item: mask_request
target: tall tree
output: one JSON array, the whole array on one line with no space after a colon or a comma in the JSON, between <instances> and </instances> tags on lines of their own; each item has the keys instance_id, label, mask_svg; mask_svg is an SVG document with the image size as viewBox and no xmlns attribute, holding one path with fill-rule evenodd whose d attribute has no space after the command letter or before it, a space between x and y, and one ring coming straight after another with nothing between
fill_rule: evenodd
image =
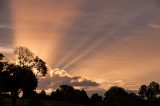
<instances>
[{"instance_id":1,"label":"tall tree","mask_svg":"<svg viewBox=\"0 0 160 106\"><path fill-rule=\"evenodd\" d=\"M76 103L83 104L87 105L89 103L89 99L87 93L86 94L85 90L81 89L83 90L75 89L71 86L67 85L61 85L57 90L52 92L51 95L52 99L57 100L62 100L71 102Z\"/></svg>"},{"instance_id":2,"label":"tall tree","mask_svg":"<svg viewBox=\"0 0 160 106\"><path fill-rule=\"evenodd\" d=\"M34 55L28 48L24 47L18 47L16 48L15 48L14 52L16 56L16 61L18 66L19 65L21 67L30 67L36 75L38 75L45 76L48 70L45 62L37 56L34 56Z\"/></svg>"},{"instance_id":3,"label":"tall tree","mask_svg":"<svg viewBox=\"0 0 160 106\"><path fill-rule=\"evenodd\" d=\"M102 102L102 96L98 95L98 93L95 93L91 95L91 101L94 102Z\"/></svg>"},{"instance_id":4,"label":"tall tree","mask_svg":"<svg viewBox=\"0 0 160 106\"><path fill-rule=\"evenodd\" d=\"M160 93L160 89L159 84L155 82L151 82L148 87L147 94L146 95L148 99L156 98L159 93Z\"/></svg>"},{"instance_id":5,"label":"tall tree","mask_svg":"<svg viewBox=\"0 0 160 106\"><path fill-rule=\"evenodd\" d=\"M141 97L146 98L147 90L148 89L146 85L141 85L140 89L139 87L139 92L138 92Z\"/></svg>"},{"instance_id":6,"label":"tall tree","mask_svg":"<svg viewBox=\"0 0 160 106\"><path fill-rule=\"evenodd\" d=\"M139 90L139 95L146 99L152 99L157 97L160 93L160 85L159 84L155 82L151 82L148 86L146 85L142 85Z\"/></svg>"},{"instance_id":7,"label":"tall tree","mask_svg":"<svg viewBox=\"0 0 160 106\"><path fill-rule=\"evenodd\" d=\"M107 106L134 106L132 101L129 97L127 92L122 88L120 87L115 86L113 87L112 87L108 90L105 92L104 105Z\"/></svg>"},{"instance_id":8,"label":"tall tree","mask_svg":"<svg viewBox=\"0 0 160 106\"><path fill-rule=\"evenodd\" d=\"M3 72L5 64L3 61L2 63L2 61L4 57L4 55L0 53L0 94L6 89L4 89L6 86L6 82L4 81L8 81L8 74L9 76L8 72Z\"/></svg>"},{"instance_id":9,"label":"tall tree","mask_svg":"<svg viewBox=\"0 0 160 106\"><path fill-rule=\"evenodd\" d=\"M14 52L16 56L16 64L12 64L8 63L5 64L5 67L1 65L2 62L1 61L2 60L4 56L1 53L0 56L0 87L0 91L5 92L11 92L12 100L12 106L15 106L17 96L18 97L19 92L23 92L23 97L28 97L32 95L33 89L34 91L37 87L38 83L38 75L45 76L48 70L46 64L43 60L39 58L34 56L32 52L28 49L24 47L17 47ZM36 74L35 72L36 69Z\"/></svg>"},{"instance_id":10,"label":"tall tree","mask_svg":"<svg viewBox=\"0 0 160 106\"><path fill-rule=\"evenodd\" d=\"M27 66L31 66L34 58L34 55L28 48L24 47L17 47L14 49L14 53L16 57L16 61L17 65L21 66L22 67Z\"/></svg>"},{"instance_id":11,"label":"tall tree","mask_svg":"<svg viewBox=\"0 0 160 106\"><path fill-rule=\"evenodd\" d=\"M17 74L20 74L15 76L20 76L17 78L21 78L23 82L21 82L21 87L23 88L21 88L23 92L25 97L29 96L29 95L37 86L38 81L37 79L39 78L38 75L45 76L48 70L48 69L45 62L37 56L34 56L34 55L28 48L24 47L16 47L14 51L16 57L16 61L20 71L17 72ZM19 77L21 76L23 76L23 77Z\"/></svg>"},{"instance_id":12,"label":"tall tree","mask_svg":"<svg viewBox=\"0 0 160 106\"><path fill-rule=\"evenodd\" d=\"M3 69L4 63L2 61L4 57L4 55L0 53L0 71L4 70Z\"/></svg>"},{"instance_id":13,"label":"tall tree","mask_svg":"<svg viewBox=\"0 0 160 106\"><path fill-rule=\"evenodd\" d=\"M45 76L46 75L48 70L45 62L37 56L36 57L35 59L34 57L34 63L33 68L37 70L36 76L37 75Z\"/></svg>"}]
</instances>

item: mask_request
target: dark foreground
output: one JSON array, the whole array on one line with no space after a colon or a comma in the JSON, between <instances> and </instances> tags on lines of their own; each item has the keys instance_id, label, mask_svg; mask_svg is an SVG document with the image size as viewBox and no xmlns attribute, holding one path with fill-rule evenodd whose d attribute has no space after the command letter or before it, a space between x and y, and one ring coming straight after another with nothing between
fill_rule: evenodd
<instances>
[{"instance_id":1,"label":"dark foreground","mask_svg":"<svg viewBox=\"0 0 160 106\"><path fill-rule=\"evenodd\" d=\"M59 101L47 100L38 100L30 99L32 100L26 99L17 99L16 106L84 106L86 105L77 104L63 101ZM12 102L10 98L6 98L4 99L3 100L3 101L0 106L12 106Z\"/></svg>"}]
</instances>

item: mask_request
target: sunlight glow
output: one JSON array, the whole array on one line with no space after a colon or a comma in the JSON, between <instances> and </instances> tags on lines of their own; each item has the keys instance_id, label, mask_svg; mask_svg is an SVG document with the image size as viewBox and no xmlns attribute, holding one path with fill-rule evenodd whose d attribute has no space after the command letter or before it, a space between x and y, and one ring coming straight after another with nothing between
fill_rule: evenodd
<instances>
[{"instance_id":1,"label":"sunlight glow","mask_svg":"<svg viewBox=\"0 0 160 106\"><path fill-rule=\"evenodd\" d=\"M0 26L1 29L5 28L13 30L12 47L23 46L28 48L35 54L41 57L52 68L49 73L52 78L54 73L55 74L72 77L76 75L87 77L92 80L100 78L106 80L102 82L105 86L110 85L119 84L125 86L130 86L128 83L133 81L138 82L146 82L155 78L155 81L160 81L158 77L160 66L159 67L160 61L159 56L160 52L158 48L160 44L159 39L159 7L157 8L153 1L149 1L145 2L141 1L127 1L123 2L119 1L115 2L111 0L107 3L103 0L100 2L95 0L94 3L92 0L82 1L73 0L65 2L59 0L49 1L47 2L43 0L23 0L19 1L15 0L11 0L10 12L9 19L11 26L5 25ZM0 51L9 54L13 53L12 49L5 47L0 47ZM130 85L137 86L135 83ZM124 81L128 81L127 85ZM79 79L80 81L85 79ZM112 83L108 82L106 81L111 81Z\"/></svg>"}]
</instances>

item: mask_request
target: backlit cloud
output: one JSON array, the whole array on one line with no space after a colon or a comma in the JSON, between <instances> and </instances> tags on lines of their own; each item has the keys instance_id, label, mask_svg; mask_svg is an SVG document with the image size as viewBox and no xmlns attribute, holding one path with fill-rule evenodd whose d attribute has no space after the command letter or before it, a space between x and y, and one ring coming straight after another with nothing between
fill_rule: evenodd
<instances>
[{"instance_id":1,"label":"backlit cloud","mask_svg":"<svg viewBox=\"0 0 160 106\"><path fill-rule=\"evenodd\" d=\"M159 29L160 29L160 21L155 21L157 22L154 22L148 25L151 26L152 28Z\"/></svg>"},{"instance_id":2,"label":"backlit cloud","mask_svg":"<svg viewBox=\"0 0 160 106\"><path fill-rule=\"evenodd\" d=\"M86 87L97 86L101 85L96 82L80 76L73 76L67 73L66 71L58 69L54 69L56 70L52 70L51 69L50 74L48 74L45 78L41 78L40 81L39 85L39 89L48 89L50 88L55 89L59 87L59 86L64 84L73 86L74 87Z\"/></svg>"}]
</instances>

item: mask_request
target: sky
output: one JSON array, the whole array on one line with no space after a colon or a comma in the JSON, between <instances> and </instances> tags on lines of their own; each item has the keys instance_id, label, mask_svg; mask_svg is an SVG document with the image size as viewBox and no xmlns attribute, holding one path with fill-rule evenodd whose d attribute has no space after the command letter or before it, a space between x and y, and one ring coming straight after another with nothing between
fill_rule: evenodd
<instances>
[{"instance_id":1,"label":"sky","mask_svg":"<svg viewBox=\"0 0 160 106\"><path fill-rule=\"evenodd\" d=\"M152 81L160 82L159 73L160 75L160 12L160 0L19 0L21 1L13 0L0 0L0 52L7 54L13 54L12 49L17 46L22 46L27 47L36 55L37 55L46 61L48 65L52 68L51 73L47 75L47 78L40 80L40 88L47 88L56 87L63 83L70 84L74 86L83 87L91 92L96 90L100 92L114 85L121 86L127 89L137 89L141 84L148 83ZM53 86L51 83L52 80Z\"/></svg>"}]
</instances>

